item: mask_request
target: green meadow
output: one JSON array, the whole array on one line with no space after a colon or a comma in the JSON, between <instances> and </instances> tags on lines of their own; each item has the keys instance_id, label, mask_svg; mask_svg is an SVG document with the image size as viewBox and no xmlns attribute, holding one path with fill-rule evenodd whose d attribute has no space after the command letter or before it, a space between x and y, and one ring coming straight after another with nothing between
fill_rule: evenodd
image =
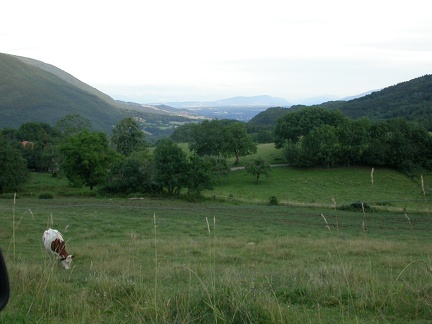
<instances>
[{"instance_id":1,"label":"green meadow","mask_svg":"<svg viewBox=\"0 0 432 324\"><path fill-rule=\"evenodd\" d=\"M362 168L318 169L299 169L275 166L269 178L263 177L257 185L253 177L240 170L220 179L212 192L206 192L204 201L194 203L179 199L153 199L139 196L134 199L101 197L85 189L68 188L65 178L53 178L46 174L33 174L31 183L14 197L5 195L0 201L0 246L6 258L12 290L9 303L0 314L0 323L37 323L42 322L89 323L428 323L432 317L432 205L430 201L431 176L410 178L391 170ZM61 231L66 239L68 252L75 255L72 269L67 271L49 258L42 245L41 235L48 226ZM342 209L355 202L363 202L365 209ZM51 193L54 199L39 199L40 193ZM269 205L271 196L277 197L278 205ZM271 164L283 163L276 154Z\"/></svg>"}]
</instances>

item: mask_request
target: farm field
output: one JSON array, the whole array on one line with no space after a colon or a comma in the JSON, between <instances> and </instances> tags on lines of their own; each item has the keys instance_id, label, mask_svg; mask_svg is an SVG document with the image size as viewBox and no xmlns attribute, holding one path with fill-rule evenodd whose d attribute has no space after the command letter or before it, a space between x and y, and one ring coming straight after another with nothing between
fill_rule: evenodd
<instances>
[{"instance_id":1,"label":"farm field","mask_svg":"<svg viewBox=\"0 0 432 324\"><path fill-rule=\"evenodd\" d=\"M91 323L313 323L355 322L366 323L427 322L432 316L432 266L431 249L432 217L427 210L387 210L345 211L326 206L304 206L286 205L270 206L264 203L243 202L236 199L211 199L196 203L172 199L148 199L55 197L51 199L38 199L36 191L56 191L60 179L47 179L40 177L29 186L34 195L24 193L20 199L0 199L0 245L6 257L12 289L10 302L0 314L0 323L40 322ZM53 263L44 250L41 240L42 232L49 226L62 231L67 241L68 252L76 255L72 270L63 270L58 263ZM431 207L426 195L422 207ZM253 191L262 185L252 185Z\"/></svg>"}]
</instances>

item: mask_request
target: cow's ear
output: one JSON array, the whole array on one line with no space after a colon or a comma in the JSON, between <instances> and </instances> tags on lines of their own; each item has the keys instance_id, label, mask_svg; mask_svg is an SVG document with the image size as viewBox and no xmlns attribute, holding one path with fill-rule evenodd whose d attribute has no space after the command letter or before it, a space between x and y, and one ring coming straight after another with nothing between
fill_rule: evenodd
<instances>
[{"instance_id":1,"label":"cow's ear","mask_svg":"<svg viewBox=\"0 0 432 324\"><path fill-rule=\"evenodd\" d=\"M75 255L71 255L71 258L75 258Z\"/></svg>"}]
</instances>

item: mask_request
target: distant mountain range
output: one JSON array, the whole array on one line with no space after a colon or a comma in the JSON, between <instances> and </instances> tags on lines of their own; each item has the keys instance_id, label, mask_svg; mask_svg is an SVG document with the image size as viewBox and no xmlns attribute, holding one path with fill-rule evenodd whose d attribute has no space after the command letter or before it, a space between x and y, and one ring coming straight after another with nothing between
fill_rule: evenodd
<instances>
[{"instance_id":1,"label":"distant mountain range","mask_svg":"<svg viewBox=\"0 0 432 324\"><path fill-rule=\"evenodd\" d=\"M176 108L186 108L190 109L216 107L223 107L227 108L230 107L234 108L239 107L263 107L267 108L276 106L287 107L291 106L292 104L282 98L267 96L269 95L262 95L258 96L254 96L250 97L240 96L234 97L216 101L206 102L193 101L181 102L168 102L164 104Z\"/></svg>"}]
</instances>

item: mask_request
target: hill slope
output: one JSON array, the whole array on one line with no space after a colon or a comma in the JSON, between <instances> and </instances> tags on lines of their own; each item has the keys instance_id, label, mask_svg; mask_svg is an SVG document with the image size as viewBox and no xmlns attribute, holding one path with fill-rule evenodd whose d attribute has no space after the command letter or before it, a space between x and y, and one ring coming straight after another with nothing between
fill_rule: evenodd
<instances>
[{"instance_id":1,"label":"hill slope","mask_svg":"<svg viewBox=\"0 0 432 324\"><path fill-rule=\"evenodd\" d=\"M90 93L102 99L111 105L117 106L119 103L104 93L88 85L76 78L70 74L50 64L45 63L40 61L29 58L18 56L13 56L16 58L27 64L40 68L50 73L55 75L61 79L74 86L80 89Z\"/></svg>"},{"instance_id":2,"label":"hill slope","mask_svg":"<svg viewBox=\"0 0 432 324\"><path fill-rule=\"evenodd\" d=\"M432 129L432 75L427 75L417 78L391 86L363 97L348 101L338 108L345 114L353 118L366 117L373 119L385 119L401 117L409 120L418 122L422 124L431 131Z\"/></svg>"},{"instance_id":3,"label":"hill slope","mask_svg":"<svg viewBox=\"0 0 432 324\"><path fill-rule=\"evenodd\" d=\"M391 86L362 97L347 101L332 101L323 103L319 105L313 105L329 109L338 109L344 114L351 118L356 119L366 117L375 120L383 120L393 118L402 118L419 123L432 132L432 75L426 75L421 77L417 78ZM284 112L278 109L276 115L274 109L270 109L251 119L252 123L260 124L264 119L267 126L271 120L275 124L277 119ZM297 105L284 110L287 112L308 107L303 105Z\"/></svg>"},{"instance_id":4,"label":"hill slope","mask_svg":"<svg viewBox=\"0 0 432 324\"><path fill-rule=\"evenodd\" d=\"M22 123L34 121L52 124L67 114L79 114L91 120L95 129L105 131L125 116L125 112L110 104L96 95L86 91L82 87L78 87L58 76L32 64L28 64L12 55L0 54L0 128L7 127L18 128Z\"/></svg>"},{"instance_id":5,"label":"hill slope","mask_svg":"<svg viewBox=\"0 0 432 324\"><path fill-rule=\"evenodd\" d=\"M43 122L53 125L65 115L78 114L90 120L94 129L110 134L113 126L126 117L136 117L148 137L158 137L170 134L177 124L192 120L181 113L176 114L156 107L149 107L136 104L117 101L96 89L82 82L66 72L52 65L28 58L21 57L0 53L0 128L17 128L22 124L28 122Z\"/></svg>"}]
</instances>

